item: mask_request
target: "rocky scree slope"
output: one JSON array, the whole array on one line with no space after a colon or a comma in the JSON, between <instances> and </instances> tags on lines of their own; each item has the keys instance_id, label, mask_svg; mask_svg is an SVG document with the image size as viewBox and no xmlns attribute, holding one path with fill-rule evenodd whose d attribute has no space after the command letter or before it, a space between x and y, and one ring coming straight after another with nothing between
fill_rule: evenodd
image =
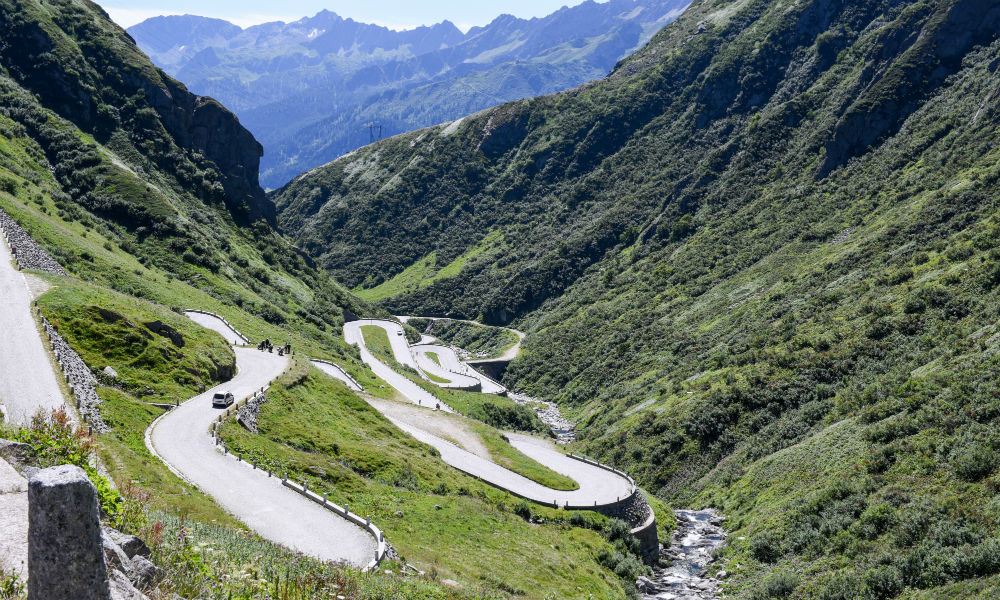
<instances>
[{"instance_id":1,"label":"rocky scree slope","mask_svg":"<svg viewBox=\"0 0 1000 600\"><path fill-rule=\"evenodd\" d=\"M1000 116L1000 6L980 0L847 2L721 1L697 3L603 80L566 93L518 102L470 116L456 127L428 129L384 141L304 175L273 195L281 223L319 263L351 286L372 287L432 256L450 274L382 302L396 314L444 315L513 324L528 333L523 354L509 369L503 383L555 401L579 424L579 440L587 451L635 474L639 482L678 504L714 505L730 516L731 542L723 557L732 593L841 597L980 597L996 589L997 499L1000 441L989 425L1000 413L995 382L1000 226L992 198L999 192L995 136Z\"/></svg>"}]
</instances>

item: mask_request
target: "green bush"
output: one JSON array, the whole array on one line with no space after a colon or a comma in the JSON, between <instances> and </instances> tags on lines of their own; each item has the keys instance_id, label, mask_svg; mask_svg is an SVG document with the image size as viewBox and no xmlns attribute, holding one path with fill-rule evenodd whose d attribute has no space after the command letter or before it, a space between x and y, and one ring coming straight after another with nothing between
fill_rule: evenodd
<instances>
[{"instance_id":1,"label":"green bush","mask_svg":"<svg viewBox=\"0 0 1000 600\"><path fill-rule=\"evenodd\" d=\"M751 555L756 559L765 563L772 563L776 561L781 553L781 543L778 537L772 532L764 532L753 536L750 540L749 546Z\"/></svg>"},{"instance_id":2,"label":"green bush","mask_svg":"<svg viewBox=\"0 0 1000 600\"><path fill-rule=\"evenodd\" d=\"M755 595L758 599L787 598L792 594L798 586L800 579L798 575L787 571L780 571L771 574L764 580L762 585Z\"/></svg>"},{"instance_id":3,"label":"green bush","mask_svg":"<svg viewBox=\"0 0 1000 600\"><path fill-rule=\"evenodd\" d=\"M859 578L852 572L835 574L830 580L826 582L819 591L817 596L817 600L858 600L862 598L863 585Z\"/></svg>"},{"instance_id":4,"label":"green bush","mask_svg":"<svg viewBox=\"0 0 1000 600\"><path fill-rule=\"evenodd\" d=\"M113 521L117 519L123 504L122 498L105 477L101 476L90 463L94 452L94 439L82 428L74 430L73 426L64 410L58 409L46 414L41 411L34 415L29 427L20 429L11 433L12 440L30 445L35 450L34 465L41 468L65 464L75 465L83 469L96 488L101 512Z\"/></svg>"},{"instance_id":5,"label":"green bush","mask_svg":"<svg viewBox=\"0 0 1000 600\"><path fill-rule=\"evenodd\" d=\"M904 586L903 580L899 571L895 566L885 565L868 570L865 574L865 584L868 591L872 598L876 600L885 600L897 596L902 590Z\"/></svg>"},{"instance_id":6,"label":"green bush","mask_svg":"<svg viewBox=\"0 0 1000 600\"><path fill-rule=\"evenodd\" d=\"M528 521L532 518L532 513L530 504L526 501L522 500L515 504L512 510L513 513Z\"/></svg>"},{"instance_id":7,"label":"green bush","mask_svg":"<svg viewBox=\"0 0 1000 600\"><path fill-rule=\"evenodd\" d=\"M952 467L956 475L963 480L971 482L978 481L992 474L997 464L997 453L990 447L981 443L972 443L960 448L952 457Z\"/></svg>"}]
</instances>

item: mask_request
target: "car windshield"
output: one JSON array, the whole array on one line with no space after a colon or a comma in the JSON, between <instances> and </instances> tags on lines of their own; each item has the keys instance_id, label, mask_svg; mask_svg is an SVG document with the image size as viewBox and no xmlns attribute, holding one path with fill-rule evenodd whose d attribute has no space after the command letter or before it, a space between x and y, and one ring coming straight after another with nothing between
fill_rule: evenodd
<instances>
[{"instance_id":1,"label":"car windshield","mask_svg":"<svg viewBox=\"0 0 1000 600\"><path fill-rule=\"evenodd\" d=\"M221 393L216 393L214 396L214 398L219 399L225 398L225 394Z\"/></svg>"}]
</instances>

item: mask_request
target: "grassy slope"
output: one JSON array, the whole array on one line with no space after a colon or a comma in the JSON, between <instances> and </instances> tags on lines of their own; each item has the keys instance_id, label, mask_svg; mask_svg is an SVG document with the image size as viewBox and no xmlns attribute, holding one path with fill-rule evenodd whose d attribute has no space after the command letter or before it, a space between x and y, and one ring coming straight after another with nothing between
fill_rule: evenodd
<instances>
[{"instance_id":1,"label":"grassy slope","mask_svg":"<svg viewBox=\"0 0 1000 600\"><path fill-rule=\"evenodd\" d=\"M442 311L499 322L515 319L529 334L522 357L507 372L507 382L554 400L581 423L580 443L591 453L630 471L664 498L688 505L715 503L734 514L733 527L749 539L734 537L728 566L745 565L729 591L743 598L780 587L780 573L800 573L794 597L886 597L980 593L976 579L996 572L998 438L990 426L1000 412L995 383L1000 227L994 202L1000 179L994 140L999 124L996 15L977 2L814 2L708 2L696 5L606 80L566 94L512 104L472 117L454 136L429 148L414 135L389 140L330 165L278 192L289 211L301 210L297 187L325 186L335 204L297 232L301 241L329 233L327 218L348 231L373 201L400 236L381 241L379 255L366 255L363 239L337 240L318 258L330 269L392 273L425 255L424 240L432 240L440 257L458 256L488 230L521 242L468 262L462 275L394 299L388 305L403 315Z\"/></svg>"},{"instance_id":2,"label":"grassy slope","mask_svg":"<svg viewBox=\"0 0 1000 600\"><path fill-rule=\"evenodd\" d=\"M557 597L576 597L581 593L607 598L623 596L620 580L596 564L595 552L607 543L592 531L559 523L569 518L564 512L541 508L531 509L549 523L533 526L511 512L517 500L452 469L438 459L437 452L402 433L339 382L299 362L293 370L274 385L260 416L260 435L252 435L231 421L222 428L222 435L233 450L297 479L308 479L311 489L322 490L335 502L349 505L352 511L372 517L386 531L390 541L409 562L478 590L520 590L529 598L540 598L551 592ZM510 556L533 556L539 559L511 564ZM593 515L586 517L600 524L602 517Z\"/></svg>"},{"instance_id":3,"label":"grassy slope","mask_svg":"<svg viewBox=\"0 0 1000 600\"><path fill-rule=\"evenodd\" d=\"M507 329L496 327L476 325L468 322L443 319L433 320L432 334L446 344L456 346L483 358L496 358L514 346L518 341L517 335Z\"/></svg>"},{"instance_id":4,"label":"grassy slope","mask_svg":"<svg viewBox=\"0 0 1000 600\"><path fill-rule=\"evenodd\" d=\"M468 261L478 256L495 245L500 241L500 232L491 232L478 244L442 267L438 268L436 252L432 252L391 278L367 289L364 282L352 291L359 297L370 302L375 302L394 297L413 290L428 286L436 281L457 276Z\"/></svg>"}]
</instances>

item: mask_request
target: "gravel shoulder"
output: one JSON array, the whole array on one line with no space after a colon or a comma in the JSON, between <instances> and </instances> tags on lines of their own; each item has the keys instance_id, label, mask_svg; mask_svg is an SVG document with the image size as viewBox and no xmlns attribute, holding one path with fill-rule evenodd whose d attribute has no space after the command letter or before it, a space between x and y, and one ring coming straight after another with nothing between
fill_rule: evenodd
<instances>
[{"instance_id":1,"label":"gravel shoulder","mask_svg":"<svg viewBox=\"0 0 1000 600\"><path fill-rule=\"evenodd\" d=\"M383 415L392 420L412 425L448 441L453 441L470 453L485 459L490 459L490 454L477 433L473 431L459 419L448 414L422 409L412 404L379 399L366 394L365 400Z\"/></svg>"}]
</instances>

